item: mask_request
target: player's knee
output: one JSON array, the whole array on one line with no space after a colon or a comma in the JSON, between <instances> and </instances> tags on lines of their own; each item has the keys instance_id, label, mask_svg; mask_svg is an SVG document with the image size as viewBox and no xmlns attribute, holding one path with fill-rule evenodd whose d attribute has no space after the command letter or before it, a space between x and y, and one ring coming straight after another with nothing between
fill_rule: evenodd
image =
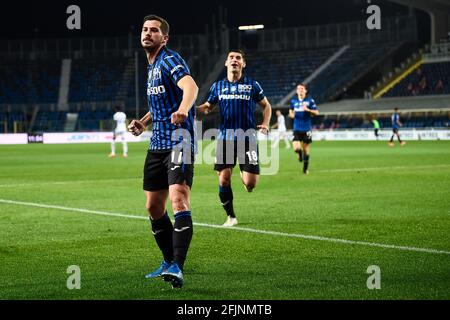
<instances>
[{"instance_id":1,"label":"player's knee","mask_svg":"<svg viewBox=\"0 0 450 320\"><path fill-rule=\"evenodd\" d=\"M219 184L222 186L230 186L231 184L231 172L225 171L225 170L221 172L219 176Z\"/></svg>"},{"instance_id":2,"label":"player's knee","mask_svg":"<svg viewBox=\"0 0 450 320\"><path fill-rule=\"evenodd\" d=\"M185 211L189 210L189 192L183 188L179 188L175 190L173 190L170 194L170 199L174 212L181 211Z\"/></svg>"},{"instance_id":3,"label":"player's knee","mask_svg":"<svg viewBox=\"0 0 450 320\"><path fill-rule=\"evenodd\" d=\"M184 196L178 195L176 196L174 196L171 200L172 207L174 211L174 212L185 211L189 210L189 205L187 200Z\"/></svg>"},{"instance_id":4,"label":"player's knee","mask_svg":"<svg viewBox=\"0 0 450 320\"><path fill-rule=\"evenodd\" d=\"M231 178L229 177L221 177L219 180L219 184L222 186L226 187L231 185Z\"/></svg>"},{"instance_id":5,"label":"player's knee","mask_svg":"<svg viewBox=\"0 0 450 320\"><path fill-rule=\"evenodd\" d=\"M253 190L256 186L256 181L245 181L244 184L247 191L248 192L252 192Z\"/></svg>"},{"instance_id":6,"label":"player's knee","mask_svg":"<svg viewBox=\"0 0 450 320\"><path fill-rule=\"evenodd\" d=\"M147 202L146 205L146 209L150 217L151 215L152 219L157 219L161 217L164 214L165 210L161 205L150 203Z\"/></svg>"}]
</instances>

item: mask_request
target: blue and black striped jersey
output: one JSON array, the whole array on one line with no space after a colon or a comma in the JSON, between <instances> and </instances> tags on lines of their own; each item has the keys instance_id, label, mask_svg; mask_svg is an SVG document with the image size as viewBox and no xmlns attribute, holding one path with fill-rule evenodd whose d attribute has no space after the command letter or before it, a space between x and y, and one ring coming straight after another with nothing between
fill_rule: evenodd
<instances>
[{"instance_id":1,"label":"blue and black striped jersey","mask_svg":"<svg viewBox=\"0 0 450 320\"><path fill-rule=\"evenodd\" d=\"M398 122L400 118L398 113L394 113L391 117L392 127L394 129L398 129L399 127Z\"/></svg>"},{"instance_id":2,"label":"blue and black striped jersey","mask_svg":"<svg viewBox=\"0 0 450 320\"><path fill-rule=\"evenodd\" d=\"M178 81L185 76L190 74L188 66L178 53L165 47L162 47L153 64L149 64L148 68L147 91L148 104L153 123L152 130L152 136L150 141L149 150L156 151L166 151L170 150L176 145L183 141L183 137L175 132L179 127L171 123L171 114L177 111L182 100L183 92L177 85ZM195 107L192 107L188 113L188 117L181 127L189 133L191 146L194 149L196 145L195 130Z\"/></svg>"},{"instance_id":3,"label":"blue and black striped jersey","mask_svg":"<svg viewBox=\"0 0 450 320\"><path fill-rule=\"evenodd\" d=\"M219 129L219 134L218 139L225 140L236 140L236 136L235 131L239 129L246 131L250 129L256 129L256 123L254 114L256 104L265 98L264 92L259 83L253 79L243 76L238 82L231 82L226 78L216 82L211 87L207 101L214 105L218 104L221 118L221 123Z\"/></svg>"},{"instance_id":4,"label":"blue and black striped jersey","mask_svg":"<svg viewBox=\"0 0 450 320\"><path fill-rule=\"evenodd\" d=\"M303 106L306 105L309 109L314 110L318 110L318 109L313 98L309 97L305 97L304 99L293 98L290 105L290 109L294 110L295 116L293 122L293 131L312 131L312 115L308 112L304 112Z\"/></svg>"}]
</instances>

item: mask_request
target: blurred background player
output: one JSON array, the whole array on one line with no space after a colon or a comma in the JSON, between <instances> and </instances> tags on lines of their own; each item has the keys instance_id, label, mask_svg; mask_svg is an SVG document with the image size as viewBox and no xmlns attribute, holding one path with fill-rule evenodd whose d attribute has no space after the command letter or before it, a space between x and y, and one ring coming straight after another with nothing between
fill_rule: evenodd
<instances>
[{"instance_id":1,"label":"blurred background player","mask_svg":"<svg viewBox=\"0 0 450 320\"><path fill-rule=\"evenodd\" d=\"M401 140L399 132L399 128L403 125L402 124L400 121L400 117L398 113L399 108L395 108L394 111L394 112L391 117L392 127L393 133L389 142L388 145L392 147L394 146L394 142L393 142L395 134L397 136L398 140L402 146L406 144L406 142Z\"/></svg>"},{"instance_id":2,"label":"blurred background player","mask_svg":"<svg viewBox=\"0 0 450 320\"><path fill-rule=\"evenodd\" d=\"M273 143L272 144L272 148L274 148L278 146L280 140L283 139L285 143L286 149L290 149L290 143L287 137L286 127L285 123L285 119L283 115L280 110L276 110L277 119L277 123L276 123L270 128L273 129L278 128L278 134L274 139Z\"/></svg>"},{"instance_id":3,"label":"blurred background player","mask_svg":"<svg viewBox=\"0 0 450 320\"><path fill-rule=\"evenodd\" d=\"M146 196L146 207L150 218L152 233L163 255L163 260L158 268L144 277L149 278L163 277L164 281L171 281L173 289L182 287L184 281L183 270L193 233L193 227L190 204L190 194L193 181L195 143L194 126L195 110L193 106L199 89L190 74L188 66L178 53L166 47L169 37L169 25L165 19L154 15L145 16L141 34L141 44L146 53L148 62L147 95L149 111L139 120L133 120L127 128L135 135L141 134L148 123L153 122L152 134L144 166L143 188ZM166 208L166 202L169 197L174 214L174 225L170 220ZM180 131L188 136L177 136Z\"/></svg>"},{"instance_id":4,"label":"blurred background player","mask_svg":"<svg viewBox=\"0 0 450 320\"><path fill-rule=\"evenodd\" d=\"M122 147L123 157L128 157L128 150L127 143L125 138L125 134L127 130L126 125L126 115L123 111L122 113L120 106L116 106L114 109L115 112L113 116L113 120L117 123L116 124L113 134L113 139L111 143L111 152L109 155L110 158L116 157L115 142L119 136L122 142Z\"/></svg>"},{"instance_id":5,"label":"blurred background player","mask_svg":"<svg viewBox=\"0 0 450 320\"><path fill-rule=\"evenodd\" d=\"M227 215L227 221L222 225L229 228L238 224L233 206L233 194L231 186L232 171L238 157L242 181L247 191L252 192L257 183L260 172L256 128L260 129L263 134L268 134L271 112L271 106L259 83L243 74L243 70L246 66L245 55L241 50L232 50L228 54L225 64L227 71L227 78L216 82L212 85L206 102L198 107L197 111L207 114L218 104L221 118L216 150L216 163L214 167L219 176L219 197L222 205ZM263 119L262 124L257 126L254 114L256 103L263 109ZM246 132L244 136L238 132Z\"/></svg>"},{"instance_id":6,"label":"blurred background player","mask_svg":"<svg viewBox=\"0 0 450 320\"><path fill-rule=\"evenodd\" d=\"M372 118L371 122L372 122L374 129L374 134L376 138L376 140L379 140L379 132L380 126L379 122L375 117L373 114Z\"/></svg>"},{"instance_id":7,"label":"blurred background player","mask_svg":"<svg viewBox=\"0 0 450 320\"><path fill-rule=\"evenodd\" d=\"M298 160L303 163L303 174L309 174L308 170L310 154L310 145L312 142L312 117L320 114L313 98L308 96L307 95L308 90L305 84L299 84L297 87L297 98L292 98L289 113L289 117L294 119L294 135L293 144L294 150L298 155Z\"/></svg>"}]
</instances>

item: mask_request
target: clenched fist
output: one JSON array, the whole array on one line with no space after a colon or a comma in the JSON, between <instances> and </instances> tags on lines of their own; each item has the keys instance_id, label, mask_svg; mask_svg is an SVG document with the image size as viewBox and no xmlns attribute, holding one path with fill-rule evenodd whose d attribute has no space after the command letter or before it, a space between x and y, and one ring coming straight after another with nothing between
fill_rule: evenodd
<instances>
[{"instance_id":1,"label":"clenched fist","mask_svg":"<svg viewBox=\"0 0 450 320\"><path fill-rule=\"evenodd\" d=\"M145 130L145 126L141 121L137 120L132 120L130 124L128 126L128 131L132 133L134 136L138 136L144 132Z\"/></svg>"}]
</instances>

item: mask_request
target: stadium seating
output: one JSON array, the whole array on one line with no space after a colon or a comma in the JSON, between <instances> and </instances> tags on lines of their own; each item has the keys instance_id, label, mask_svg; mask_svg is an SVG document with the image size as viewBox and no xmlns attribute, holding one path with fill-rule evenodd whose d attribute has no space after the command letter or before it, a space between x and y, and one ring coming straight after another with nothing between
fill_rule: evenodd
<instances>
[{"instance_id":1,"label":"stadium seating","mask_svg":"<svg viewBox=\"0 0 450 320\"><path fill-rule=\"evenodd\" d=\"M354 79L366 71L370 66L373 63L398 45L395 43L387 43L383 44L371 44L351 46L337 59L321 73L309 84L310 88L310 93L315 99L317 103L321 103L327 101L336 93L342 90Z\"/></svg>"},{"instance_id":2,"label":"stadium seating","mask_svg":"<svg viewBox=\"0 0 450 320\"><path fill-rule=\"evenodd\" d=\"M19 132L23 132L26 127L27 122L26 121L26 114L23 112L0 112L0 133L8 133L13 132L16 130Z\"/></svg>"},{"instance_id":3,"label":"stadium seating","mask_svg":"<svg viewBox=\"0 0 450 320\"><path fill-rule=\"evenodd\" d=\"M120 88L122 78L128 58L106 58L98 59L90 58L88 59L76 59L72 60L71 78L70 83L69 98L69 102L80 102L88 100L91 101L106 101L115 100Z\"/></svg>"},{"instance_id":4,"label":"stadium seating","mask_svg":"<svg viewBox=\"0 0 450 320\"><path fill-rule=\"evenodd\" d=\"M52 60L40 60L36 61L28 60L23 60L19 61L2 61L0 64L0 103L53 103L57 102L60 76L61 62Z\"/></svg>"},{"instance_id":5,"label":"stadium seating","mask_svg":"<svg viewBox=\"0 0 450 320\"><path fill-rule=\"evenodd\" d=\"M383 97L413 96L440 94L450 94L450 62L439 62L435 63L427 63L422 65L403 79L386 93Z\"/></svg>"},{"instance_id":6,"label":"stadium seating","mask_svg":"<svg viewBox=\"0 0 450 320\"><path fill-rule=\"evenodd\" d=\"M37 113L36 118L34 124L33 131L38 133L47 132L63 132L66 115L66 112L52 111L43 111Z\"/></svg>"},{"instance_id":7,"label":"stadium seating","mask_svg":"<svg viewBox=\"0 0 450 320\"><path fill-rule=\"evenodd\" d=\"M291 91L295 88L296 84L300 83L306 78L330 56L338 49L336 48L328 48L324 49L297 51L279 52L281 51L255 53L249 52L247 55L247 66L245 70L246 74L258 81L261 85L272 104L275 104ZM217 79L223 79L226 75L225 69Z\"/></svg>"}]
</instances>

